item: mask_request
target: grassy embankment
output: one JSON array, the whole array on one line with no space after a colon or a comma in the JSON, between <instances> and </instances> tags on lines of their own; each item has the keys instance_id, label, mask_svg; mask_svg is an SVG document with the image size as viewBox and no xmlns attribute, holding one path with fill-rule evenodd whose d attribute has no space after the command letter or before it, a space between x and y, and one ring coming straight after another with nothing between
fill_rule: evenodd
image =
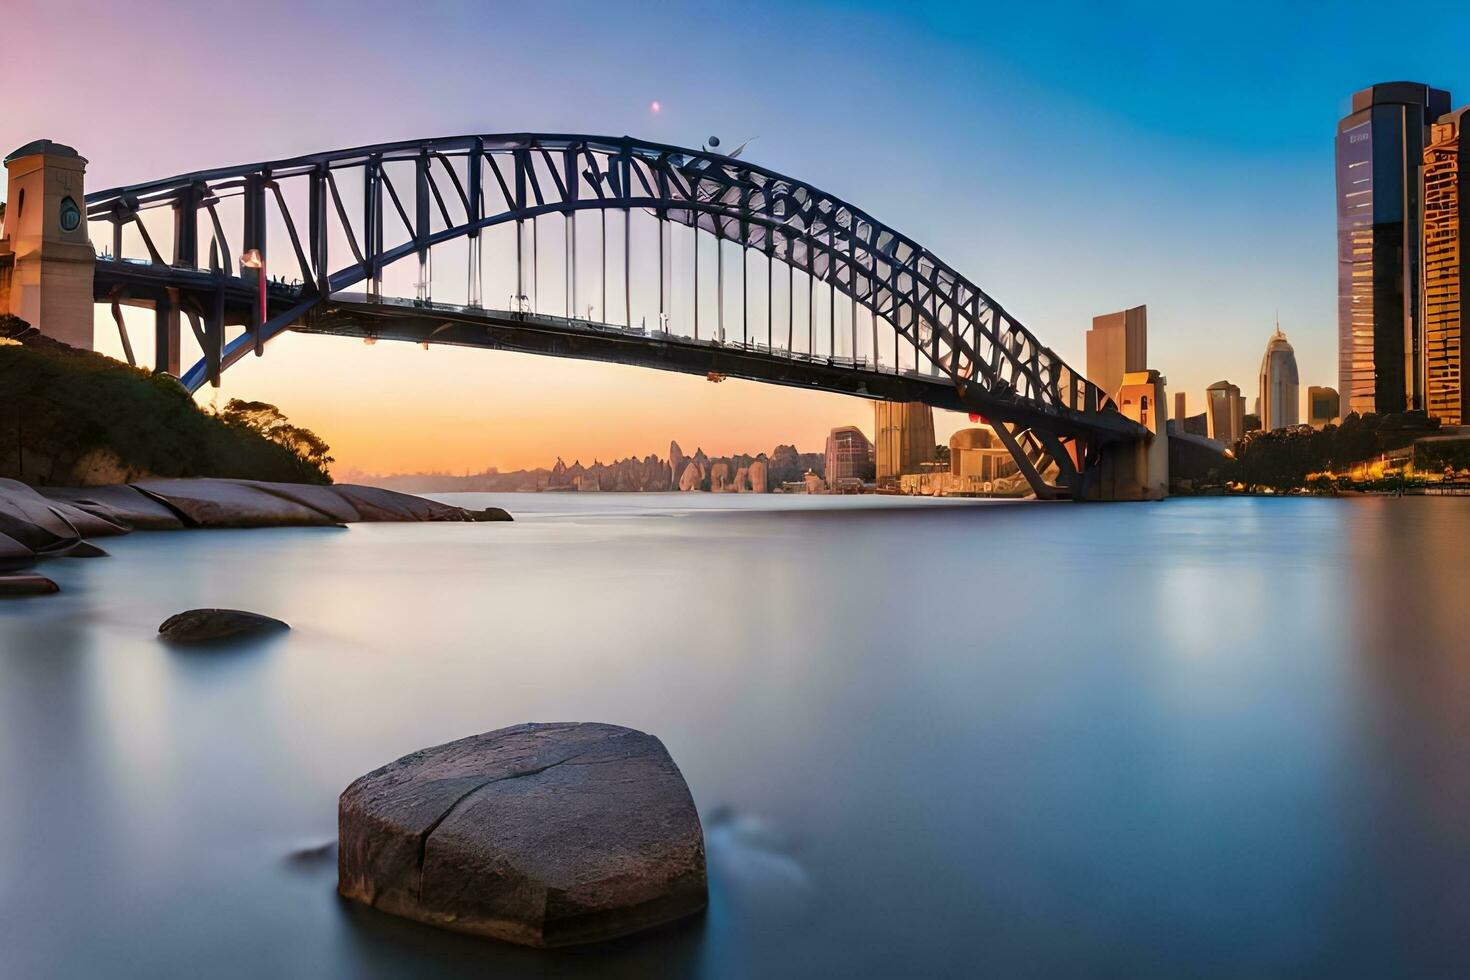
<instances>
[{"instance_id":1,"label":"grassy embankment","mask_svg":"<svg viewBox=\"0 0 1470 980\"><path fill-rule=\"evenodd\" d=\"M164 477L223 477L322 484L331 482L326 470L326 446L307 431L290 425L270 406L256 404L214 413L201 408L175 378L128 366L110 358L50 341L12 317L0 317L0 475L39 484L68 482L100 455L108 459L107 469Z\"/></svg>"}]
</instances>

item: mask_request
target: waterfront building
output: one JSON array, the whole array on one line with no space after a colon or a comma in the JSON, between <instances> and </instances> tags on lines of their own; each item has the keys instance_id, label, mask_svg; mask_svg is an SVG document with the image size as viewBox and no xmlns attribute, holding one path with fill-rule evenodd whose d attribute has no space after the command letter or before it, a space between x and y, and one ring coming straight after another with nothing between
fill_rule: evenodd
<instances>
[{"instance_id":1,"label":"waterfront building","mask_svg":"<svg viewBox=\"0 0 1470 980\"><path fill-rule=\"evenodd\" d=\"M1278 324L1264 354L1260 372L1260 392L1257 404L1262 430L1269 431L1294 426L1300 423L1299 404L1300 392L1298 371L1293 349Z\"/></svg>"},{"instance_id":2,"label":"waterfront building","mask_svg":"<svg viewBox=\"0 0 1470 980\"><path fill-rule=\"evenodd\" d=\"M828 486L835 488L841 483L854 481L861 482L872 457L871 444L861 430L853 426L844 426L831 429L826 444L825 481Z\"/></svg>"},{"instance_id":3,"label":"waterfront building","mask_svg":"<svg viewBox=\"0 0 1470 980\"><path fill-rule=\"evenodd\" d=\"M1432 125L1429 145L1425 148L1422 173L1423 220L1423 291L1425 410L1446 425L1460 425L1470 418L1470 391L1464 383L1464 355L1467 345L1461 311L1461 288L1470 254L1460 246L1466 200L1461 193L1460 170L1465 137L1462 118L1467 109L1460 109L1441 117Z\"/></svg>"},{"instance_id":4,"label":"waterfront building","mask_svg":"<svg viewBox=\"0 0 1470 980\"><path fill-rule=\"evenodd\" d=\"M977 479L981 481L994 481L1015 472L1014 460L1006 449L998 444L990 429L976 427L956 431L949 440L951 476Z\"/></svg>"},{"instance_id":5,"label":"waterfront building","mask_svg":"<svg viewBox=\"0 0 1470 980\"><path fill-rule=\"evenodd\" d=\"M1241 439L1245 432L1244 401L1239 388L1223 379L1209 386L1206 391L1207 436L1229 446Z\"/></svg>"},{"instance_id":6,"label":"waterfront building","mask_svg":"<svg viewBox=\"0 0 1470 980\"><path fill-rule=\"evenodd\" d=\"M927 405L919 402L907 403L875 401L875 416L876 479L880 482L894 480L902 474L921 471L922 465L933 460L936 445L932 409Z\"/></svg>"},{"instance_id":7,"label":"waterfront building","mask_svg":"<svg viewBox=\"0 0 1470 980\"><path fill-rule=\"evenodd\" d=\"M1338 420L1340 415L1340 401L1338 392L1330 387L1308 386L1308 422L1314 428L1320 429Z\"/></svg>"},{"instance_id":8,"label":"waterfront building","mask_svg":"<svg viewBox=\"0 0 1470 980\"><path fill-rule=\"evenodd\" d=\"M1336 170L1338 206L1339 388L1343 412L1397 412L1425 406L1423 310L1420 303L1423 208L1419 172L1432 121L1450 112L1450 93L1420 83L1392 82L1372 86L1353 95L1351 113L1339 122L1336 140ZM1274 426L1263 416L1263 427Z\"/></svg>"},{"instance_id":9,"label":"waterfront building","mask_svg":"<svg viewBox=\"0 0 1470 980\"><path fill-rule=\"evenodd\" d=\"M1087 377L1111 397L1116 396L1123 383L1123 377L1127 373L1147 370L1147 321L1146 304L1130 309L1094 317L1091 328L1087 331Z\"/></svg>"}]
</instances>

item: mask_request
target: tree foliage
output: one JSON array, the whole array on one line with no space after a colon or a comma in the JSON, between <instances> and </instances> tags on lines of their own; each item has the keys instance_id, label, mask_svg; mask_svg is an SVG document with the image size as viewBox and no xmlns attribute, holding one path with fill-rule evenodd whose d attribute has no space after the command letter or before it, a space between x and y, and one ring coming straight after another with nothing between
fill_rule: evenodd
<instances>
[{"instance_id":1,"label":"tree foliage","mask_svg":"<svg viewBox=\"0 0 1470 980\"><path fill-rule=\"evenodd\" d=\"M1314 430L1304 426L1267 432L1261 431L1250 433L1235 446L1238 463L1234 477L1249 487L1269 487L1275 489L1290 489L1307 486L1311 474L1340 472L1388 452L1412 445L1415 439L1436 433L1439 423L1422 412L1384 414L1349 414L1341 423Z\"/></svg>"},{"instance_id":2,"label":"tree foliage","mask_svg":"<svg viewBox=\"0 0 1470 980\"><path fill-rule=\"evenodd\" d=\"M292 424L276 406L266 402L231 399L218 416L228 424L243 426L286 448L309 465L324 470L334 461L328 445L311 430Z\"/></svg>"},{"instance_id":3,"label":"tree foliage","mask_svg":"<svg viewBox=\"0 0 1470 980\"><path fill-rule=\"evenodd\" d=\"M327 445L311 431L292 425L270 406L260 406L260 414L213 414L201 408L175 378L127 366L104 356L28 335L22 344L0 344L0 459L6 475L16 470L17 448L44 458L76 460L95 449L110 449L126 467L164 477L234 477L289 482L330 483L325 465L331 461Z\"/></svg>"}]
</instances>

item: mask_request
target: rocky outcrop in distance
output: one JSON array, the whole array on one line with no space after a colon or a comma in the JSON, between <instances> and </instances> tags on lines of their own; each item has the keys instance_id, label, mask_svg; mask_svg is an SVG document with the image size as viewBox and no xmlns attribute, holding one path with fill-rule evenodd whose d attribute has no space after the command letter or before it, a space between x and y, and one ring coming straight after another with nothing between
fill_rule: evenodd
<instances>
[{"instance_id":1,"label":"rocky outcrop in distance","mask_svg":"<svg viewBox=\"0 0 1470 980\"><path fill-rule=\"evenodd\" d=\"M702 911L708 902L703 831L688 786L659 739L641 732L604 723L522 724L411 753L354 781L339 800L339 893L388 913L448 928L537 947L552 947L606 940L661 925Z\"/></svg>"}]
</instances>

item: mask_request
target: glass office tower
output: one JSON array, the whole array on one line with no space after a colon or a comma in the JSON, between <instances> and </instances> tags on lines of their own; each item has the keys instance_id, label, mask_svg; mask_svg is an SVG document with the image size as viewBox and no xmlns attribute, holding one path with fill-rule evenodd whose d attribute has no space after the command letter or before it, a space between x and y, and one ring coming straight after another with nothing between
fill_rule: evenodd
<instances>
[{"instance_id":1,"label":"glass office tower","mask_svg":"<svg viewBox=\"0 0 1470 980\"><path fill-rule=\"evenodd\" d=\"M1425 151L1422 171L1424 211L1423 255L1426 392L1426 410L1446 425L1462 425L1470 415L1470 394L1463 382L1463 356L1466 348L1461 293L1469 252L1462 247L1461 238L1467 201L1461 187L1460 177L1466 134L1461 120L1467 109L1461 109L1442 117L1432 126L1431 140Z\"/></svg>"},{"instance_id":2,"label":"glass office tower","mask_svg":"<svg viewBox=\"0 0 1470 980\"><path fill-rule=\"evenodd\" d=\"M1418 83L1392 81L1354 93L1351 113L1339 122L1336 147L1338 211L1339 300L1339 390L1343 412L1397 412L1425 406L1425 343L1420 294L1420 263L1423 216L1419 172L1431 122L1450 111L1450 93Z\"/></svg>"}]
</instances>

